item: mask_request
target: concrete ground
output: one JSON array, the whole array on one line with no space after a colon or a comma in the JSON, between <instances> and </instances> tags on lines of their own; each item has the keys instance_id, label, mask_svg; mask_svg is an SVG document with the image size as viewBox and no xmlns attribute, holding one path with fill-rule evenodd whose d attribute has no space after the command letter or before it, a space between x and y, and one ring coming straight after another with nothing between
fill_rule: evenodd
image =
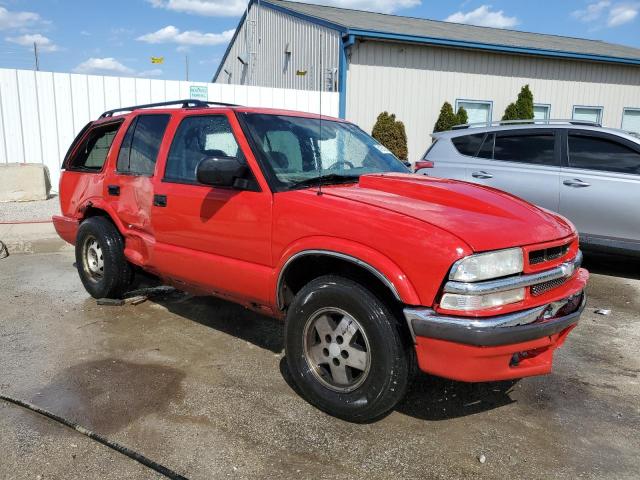
<instances>
[{"instance_id":1,"label":"concrete ground","mask_svg":"<svg viewBox=\"0 0 640 480\"><path fill-rule=\"evenodd\" d=\"M59 197L52 195L50 199L45 200L21 202L0 202L0 222L19 221L37 221L50 220L53 215L60 215Z\"/></svg>"},{"instance_id":2,"label":"concrete ground","mask_svg":"<svg viewBox=\"0 0 640 480\"><path fill-rule=\"evenodd\" d=\"M139 452L189 478L312 478L343 479L424 478L637 479L640 468L640 359L636 353L640 344L640 262L588 257L587 264L595 273L589 286L590 301L582 319L557 356L554 374L515 382L464 384L421 375L398 410L370 426L350 424L325 415L306 403L290 387L282 351L282 324L218 300L174 293L136 306L113 307L99 306L85 294L73 265L72 251L49 254L14 255L0 261L0 391L31 402L77 422ZM14 479L159 478L155 473L120 454L28 410L0 401L0 477ZM600 308L612 310L610 316L593 313Z\"/></svg>"}]
</instances>

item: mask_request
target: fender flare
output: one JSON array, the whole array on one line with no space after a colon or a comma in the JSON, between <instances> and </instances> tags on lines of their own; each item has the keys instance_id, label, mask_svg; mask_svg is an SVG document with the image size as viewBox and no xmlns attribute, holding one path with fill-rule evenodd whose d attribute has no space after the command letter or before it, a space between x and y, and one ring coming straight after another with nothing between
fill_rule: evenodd
<instances>
[{"instance_id":1,"label":"fender flare","mask_svg":"<svg viewBox=\"0 0 640 480\"><path fill-rule=\"evenodd\" d=\"M302 257L311 255L338 258L355 264L369 271L387 287L397 300L404 304L413 305L420 305L419 296L408 278L401 269L385 255L369 247L353 242L331 237L313 237L301 240L288 248L282 256L276 270L277 276L275 282L275 304L279 310L283 308L282 288L284 281L284 277L288 267L296 260Z\"/></svg>"}]
</instances>

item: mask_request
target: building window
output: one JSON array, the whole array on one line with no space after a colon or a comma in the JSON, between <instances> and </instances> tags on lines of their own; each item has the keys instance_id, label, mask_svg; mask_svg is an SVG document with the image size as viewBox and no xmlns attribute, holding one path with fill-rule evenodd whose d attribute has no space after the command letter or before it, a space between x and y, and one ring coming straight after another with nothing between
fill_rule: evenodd
<instances>
[{"instance_id":1,"label":"building window","mask_svg":"<svg viewBox=\"0 0 640 480\"><path fill-rule=\"evenodd\" d=\"M551 106L548 104L534 104L534 119L537 120L549 120L550 118L550 114Z\"/></svg>"},{"instance_id":2,"label":"building window","mask_svg":"<svg viewBox=\"0 0 640 480\"><path fill-rule=\"evenodd\" d=\"M467 111L469 124L478 123L490 123L492 118L492 101L470 100L456 100L456 113L461 106Z\"/></svg>"},{"instance_id":3,"label":"building window","mask_svg":"<svg viewBox=\"0 0 640 480\"><path fill-rule=\"evenodd\" d=\"M593 122L597 123L601 123L602 117L603 107L581 106L574 106L572 119L576 120Z\"/></svg>"},{"instance_id":4,"label":"building window","mask_svg":"<svg viewBox=\"0 0 640 480\"><path fill-rule=\"evenodd\" d=\"M636 133L640 133L640 108L625 108L623 111L622 129L627 131Z\"/></svg>"}]
</instances>

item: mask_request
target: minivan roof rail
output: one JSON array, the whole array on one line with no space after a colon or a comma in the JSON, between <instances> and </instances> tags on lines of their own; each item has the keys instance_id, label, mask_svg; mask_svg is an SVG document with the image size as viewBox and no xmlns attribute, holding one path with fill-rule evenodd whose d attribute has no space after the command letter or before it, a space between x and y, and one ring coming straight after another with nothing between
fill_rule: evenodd
<instances>
[{"instance_id":1,"label":"minivan roof rail","mask_svg":"<svg viewBox=\"0 0 640 480\"><path fill-rule=\"evenodd\" d=\"M181 108L199 108L208 107L212 105L217 106L222 106L233 107L238 105L228 103L204 101L195 99L186 99L182 100L179 100L155 103L137 105L128 107L124 107L106 111L98 118L103 118L112 117L115 113L128 112L135 110L158 107L181 105Z\"/></svg>"},{"instance_id":2,"label":"minivan roof rail","mask_svg":"<svg viewBox=\"0 0 640 480\"><path fill-rule=\"evenodd\" d=\"M513 125L540 124L544 125L555 124L565 124L585 126L601 127L602 125L598 122L594 122L585 120L567 119L528 119L524 120L510 120L487 122L470 123L453 126L451 130L457 130L478 127L485 127L509 125Z\"/></svg>"}]
</instances>

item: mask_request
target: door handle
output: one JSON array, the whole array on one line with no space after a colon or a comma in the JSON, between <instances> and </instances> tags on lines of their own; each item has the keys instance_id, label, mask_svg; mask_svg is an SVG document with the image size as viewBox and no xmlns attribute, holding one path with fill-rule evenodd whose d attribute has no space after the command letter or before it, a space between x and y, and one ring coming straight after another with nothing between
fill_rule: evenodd
<instances>
[{"instance_id":1,"label":"door handle","mask_svg":"<svg viewBox=\"0 0 640 480\"><path fill-rule=\"evenodd\" d=\"M583 180L578 179L574 179L572 180L564 180L563 183L565 186L569 186L575 188L580 188L589 187L590 185L591 184L581 181Z\"/></svg>"},{"instance_id":2,"label":"door handle","mask_svg":"<svg viewBox=\"0 0 640 480\"><path fill-rule=\"evenodd\" d=\"M120 186L116 185L108 185L108 194L111 196L119 196L120 194Z\"/></svg>"},{"instance_id":3,"label":"door handle","mask_svg":"<svg viewBox=\"0 0 640 480\"><path fill-rule=\"evenodd\" d=\"M473 172L472 175L474 178L483 179L490 179L494 176L484 171L479 171L477 172Z\"/></svg>"},{"instance_id":4,"label":"door handle","mask_svg":"<svg viewBox=\"0 0 640 480\"><path fill-rule=\"evenodd\" d=\"M161 195L155 194L154 197L153 201L153 205L159 207L166 207L167 205L167 196L165 195Z\"/></svg>"}]
</instances>

